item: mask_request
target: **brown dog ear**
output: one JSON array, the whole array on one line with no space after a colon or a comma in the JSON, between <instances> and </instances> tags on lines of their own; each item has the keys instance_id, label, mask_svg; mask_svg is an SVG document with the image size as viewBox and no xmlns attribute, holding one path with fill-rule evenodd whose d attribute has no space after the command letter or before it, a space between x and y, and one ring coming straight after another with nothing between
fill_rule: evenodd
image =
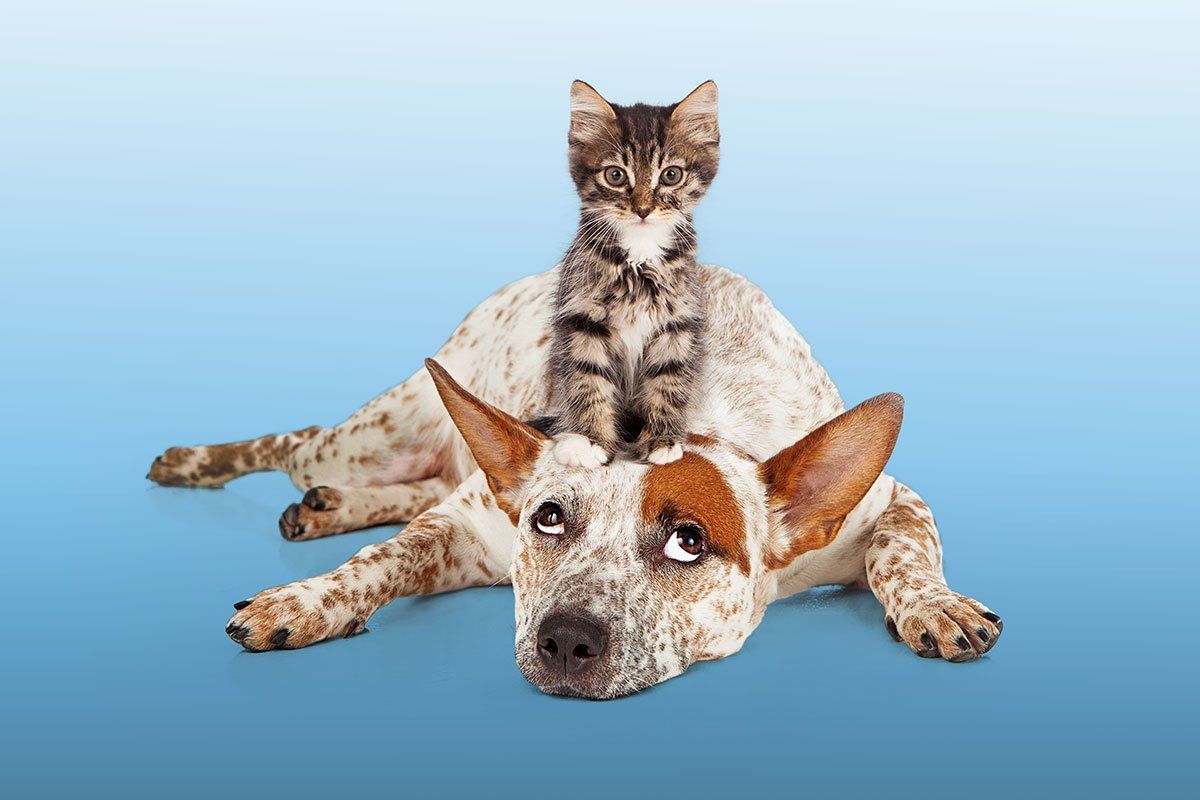
<instances>
[{"instance_id":1,"label":"brown dog ear","mask_svg":"<svg viewBox=\"0 0 1200 800\"><path fill-rule=\"evenodd\" d=\"M485 475L498 504L514 521L519 511L519 500L522 488L529 478L544 443L550 440L546 435L476 397L455 381L443 367L431 358L424 361L445 407Z\"/></svg>"},{"instance_id":2,"label":"brown dog ear","mask_svg":"<svg viewBox=\"0 0 1200 800\"><path fill-rule=\"evenodd\" d=\"M616 119L616 113L610 104L590 85L580 80L574 80L570 93L571 106L569 136L569 143L581 143L600 136L609 135L609 127Z\"/></svg>"},{"instance_id":3,"label":"brown dog ear","mask_svg":"<svg viewBox=\"0 0 1200 800\"><path fill-rule=\"evenodd\" d=\"M846 516L863 498L882 472L892 452L900 429L903 413L903 399L899 394L889 393L872 398L820 426L805 437L760 465L760 475L767 487L769 504L773 513L781 516L784 537L765 558L768 568L775 569L788 565L800 554L826 546L834 540Z\"/></svg>"}]
</instances>

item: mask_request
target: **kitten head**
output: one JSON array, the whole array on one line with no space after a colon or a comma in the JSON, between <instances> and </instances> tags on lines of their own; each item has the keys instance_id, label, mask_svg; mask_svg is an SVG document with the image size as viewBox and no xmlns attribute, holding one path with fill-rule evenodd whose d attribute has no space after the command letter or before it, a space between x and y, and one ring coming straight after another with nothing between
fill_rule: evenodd
<instances>
[{"instance_id":1,"label":"kitten head","mask_svg":"<svg viewBox=\"0 0 1200 800\"><path fill-rule=\"evenodd\" d=\"M717 86L711 81L704 82L679 103L666 106L639 104L624 106L608 103L595 89L581 81L574 81L571 90L571 116L569 134L569 167L585 211L608 222L615 230L633 230L645 226L670 226L687 219L715 176L719 158L719 135L717 119Z\"/></svg>"}]
</instances>

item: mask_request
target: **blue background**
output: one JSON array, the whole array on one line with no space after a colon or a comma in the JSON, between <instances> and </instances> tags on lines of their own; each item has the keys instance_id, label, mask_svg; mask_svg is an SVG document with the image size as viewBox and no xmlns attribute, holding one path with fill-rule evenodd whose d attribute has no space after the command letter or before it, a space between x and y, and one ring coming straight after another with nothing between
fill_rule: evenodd
<instances>
[{"instance_id":1,"label":"blue background","mask_svg":"<svg viewBox=\"0 0 1200 800\"><path fill-rule=\"evenodd\" d=\"M1014 2L596 3L578 7L393 3L210 2L45 2L7 5L0 23L0 265L3 271L2 443L4 640L0 758L15 796L121 793L126 796L728 795L751 788L789 797L825 792L888 796L1179 793L1196 777L1195 471L1200 63L1194 2ZM322 572L392 529L290 545L275 533L278 513L298 496L282 475L251 476L217 492L154 488L141 477L161 449L335 422L415 369L473 305L504 283L554 264L572 235L576 202L564 168L568 83L585 77L615 101L675 101L707 77L720 83L723 169L697 216L702 258L738 270L763 287L806 336L850 403L889 389L907 396L907 420L890 470L920 491L940 518L950 584L996 608L1008 627L991 656L966 666L920 660L889 638L870 594L826 589L777 603L741 653L625 700L602 704L542 697L521 679L512 659L512 594L506 587L396 602L376 615L369 635L294 652L244 655L222 633L232 602L265 587Z\"/></svg>"}]
</instances>

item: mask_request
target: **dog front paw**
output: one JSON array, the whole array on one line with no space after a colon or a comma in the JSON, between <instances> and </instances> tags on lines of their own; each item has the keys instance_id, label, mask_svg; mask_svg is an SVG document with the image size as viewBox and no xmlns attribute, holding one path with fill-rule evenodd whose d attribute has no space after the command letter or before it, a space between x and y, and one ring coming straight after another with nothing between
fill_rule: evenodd
<instances>
[{"instance_id":1,"label":"dog front paw","mask_svg":"<svg viewBox=\"0 0 1200 800\"><path fill-rule=\"evenodd\" d=\"M365 631L366 614L365 610L356 610L347 603L346 592L330 579L323 576L265 590L250 599L233 604L236 612L224 629L231 638L250 652L303 647L332 637L349 637Z\"/></svg>"},{"instance_id":2,"label":"dog front paw","mask_svg":"<svg viewBox=\"0 0 1200 800\"><path fill-rule=\"evenodd\" d=\"M577 434L566 433L555 436L553 452L555 459L563 466L591 468L599 467L607 463L609 456L602 446L592 443L587 437Z\"/></svg>"},{"instance_id":3,"label":"dog front paw","mask_svg":"<svg viewBox=\"0 0 1200 800\"><path fill-rule=\"evenodd\" d=\"M635 443L633 455L638 459L654 465L667 464L682 459L683 451L682 442L674 437L650 437Z\"/></svg>"},{"instance_id":4,"label":"dog front paw","mask_svg":"<svg viewBox=\"0 0 1200 800\"><path fill-rule=\"evenodd\" d=\"M974 599L947 590L932 598L926 598L903 605L888 614L885 621L889 633L898 641L904 642L919 656L927 658L940 658L957 663L973 660L986 653L994 646L1004 627L999 616Z\"/></svg>"}]
</instances>

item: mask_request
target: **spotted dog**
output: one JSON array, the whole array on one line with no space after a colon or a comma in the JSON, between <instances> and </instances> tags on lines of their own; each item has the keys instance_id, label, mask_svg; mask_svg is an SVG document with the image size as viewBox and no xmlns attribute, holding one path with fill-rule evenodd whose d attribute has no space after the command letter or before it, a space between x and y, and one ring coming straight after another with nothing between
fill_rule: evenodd
<instances>
[{"instance_id":1,"label":"spotted dog","mask_svg":"<svg viewBox=\"0 0 1200 800\"><path fill-rule=\"evenodd\" d=\"M169 486L216 486L255 470L284 470L305 496L282 513L279 529L287 540L307 540L381 524L409 523L391 539L367 546L332 572L262 591L238 604L226 632L247 651L293 648L360 632L375 611L397 597L512 582L516 611L516 659L526 677L545 692L601 698L620 696L678 675L696 661L737 653L772 601L821 584L869 587L881 604L886 630L920 656L967 662L991 650L1002 630L1000 618L981 603L950 590L943 576L939 535L930 510L915 492L882 472L900 428L903 403L897 394L880 395L846 412L838 392L801 337L756 287L728 270L701 266L712 325L691 432L680 460L658 466L625 459L594 469L565 466L552 456L553 440L527 423L547 407L546 361L555 270L520 280L487 299L470 314L427 367L332 428L311 428L240 443L168 450L153 463L149 478Z\"/></svg>"}]
</instances>

